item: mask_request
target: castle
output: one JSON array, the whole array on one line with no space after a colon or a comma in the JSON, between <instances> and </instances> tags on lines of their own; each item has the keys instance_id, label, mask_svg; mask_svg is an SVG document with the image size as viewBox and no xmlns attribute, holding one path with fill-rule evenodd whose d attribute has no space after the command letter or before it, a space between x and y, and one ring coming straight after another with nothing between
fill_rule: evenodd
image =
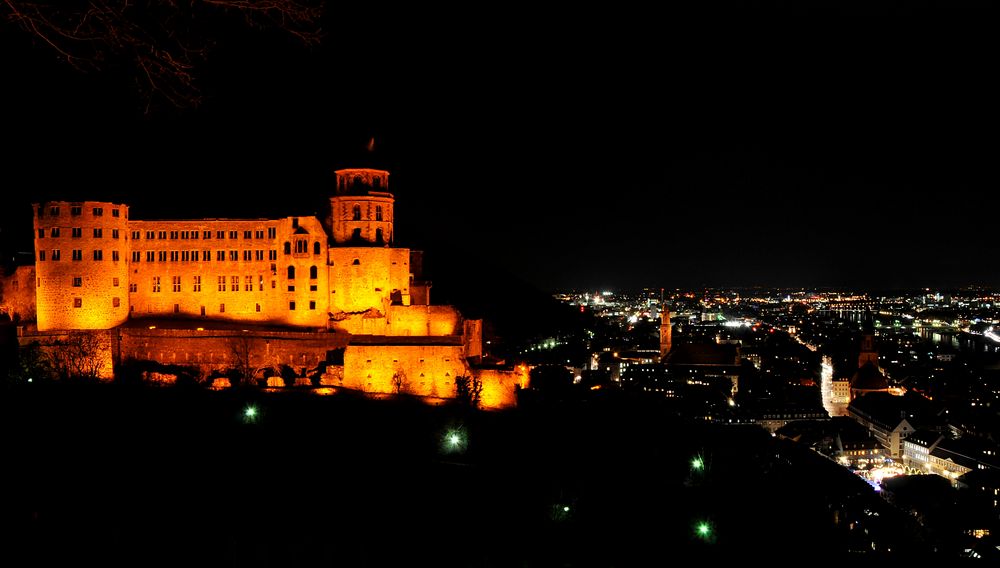
<instances>
[{"instance_id":1,"label":"castle","mask_svg":"<svg viewBox=\"0 0 1000 568\"><path fill-rule=\"evenodd\" d=\"M95 201L33 203L35 264L19 268L4 284L4 309L37 323L27 336L44 337L88 329L101 336L109 354L100 374L108 378L122 361L148 361L197 367L208 373L235 363L229 345L236 336L254 341L255 369L284 365L303 370L325 367L321 384L378 393L402 392L431 397L454 397L456 376L474 376L482 381L484 407L512 406L516 387L525 385L523 373L475 369L473 364L482 357L481 321L464 319L452 306L431 306L429 298L430 285L420 280L421 252L393 246L395 212L388 171L370 168L337 169L328 215L251 219L138 220L130 218L127 204Z\"/></svg>"}]
</instances>

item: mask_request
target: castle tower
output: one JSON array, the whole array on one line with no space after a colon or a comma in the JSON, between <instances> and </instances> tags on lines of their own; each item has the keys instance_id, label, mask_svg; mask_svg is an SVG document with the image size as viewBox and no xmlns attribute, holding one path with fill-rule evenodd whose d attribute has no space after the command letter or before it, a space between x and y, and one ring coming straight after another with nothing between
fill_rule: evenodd
<instances>
[{"instance_id":1,"label":"castle tower","mask_svg":"<svg viewBox=\"0 0 1000 568\"><path fill-rule=\"evenodd\" d=\"M128 318L129 254L127 223L128 207L121 204L93 201L72 202L54 201L33 205L34 237L36 264L36 304L38 330L107 329L123 323Z\"/></svg>"},{"instance_id":2,"label":"castle tower","mask_svg":"<svg viewBox=\"0 0 1000 568\"><path fill-rule=\"evenodd\" d=\"M660 343L660 362L665 362L666 358L670 351L672 346L672 329L670 319L670 312L668 307L664 301L661 307Z\"/></svg>"},{"instance_id":3,"label":"castle tower","mask_svg":"<svg viewBox=\"0 0 1000 568\"><path fill-rule=\"evenodd\" d=\"M351 246L390 245L393 239L394 198L388 187L389 171L369 168L336 169L336 184L335 195L330 198L331 211L328 219L329 231L334 244Z\"/></svg>"}]
</instances>

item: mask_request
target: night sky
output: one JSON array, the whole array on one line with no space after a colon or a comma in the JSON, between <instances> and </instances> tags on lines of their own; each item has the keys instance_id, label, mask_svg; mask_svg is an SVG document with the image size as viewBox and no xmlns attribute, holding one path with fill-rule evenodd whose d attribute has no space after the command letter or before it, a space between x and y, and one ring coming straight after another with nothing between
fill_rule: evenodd
<instances>
[{"instance_id":1,"label":"night sky","mask_svg":"<svg viewBox=\"0 0 1000 568\"><path fill-rule=\"evenodd\" d=\"M125 200L134 218L280 216L317 213L332 190L332 169L347 167L372 135L398 200L397 245L425 249L430 258L456 259L544 289L719 286L729 285L898 287L1000 285L996 248L998 137L995 14L974 2L962 7L805 8L794 2L706 8L698 12L589 11L574 5L545 12L509 4L479 7L457 14L425 11L395 14L376 4L362 12L329 7L322 46L306 49L277 32L225 32L200 74L205 103L193 111L157 104L147 113L125 68L81 75L10 23L0 23L3 188L10 201L0 217L4 246L30 250L30 201L67 198Z\"/></svg>"}]
</instances>

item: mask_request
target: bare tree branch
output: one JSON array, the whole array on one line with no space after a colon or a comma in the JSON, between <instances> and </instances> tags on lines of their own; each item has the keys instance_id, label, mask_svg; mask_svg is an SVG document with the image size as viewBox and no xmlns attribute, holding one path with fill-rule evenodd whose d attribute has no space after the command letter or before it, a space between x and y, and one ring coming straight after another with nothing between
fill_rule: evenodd
<instances>
[{"instance_id":1,"label":"bare tree branch","mask_svg":"<svg viewBox=\"0 0 1000 568\"><path fill-rule=\"evenodd\" d=\"M196 73L199 65L204 62L215 38L234 16L241 16L244 24L254 28L283 30L307 45L318 43L321 37L322 0L0 0L0 13L5 12L8 19L52 49L63 60L81 71L100 70L112 64L124 64L131 67L137 88L147 101L147 111L157 95L179 108L198 106L202 100Z\"/></svg>"}]
</instances>

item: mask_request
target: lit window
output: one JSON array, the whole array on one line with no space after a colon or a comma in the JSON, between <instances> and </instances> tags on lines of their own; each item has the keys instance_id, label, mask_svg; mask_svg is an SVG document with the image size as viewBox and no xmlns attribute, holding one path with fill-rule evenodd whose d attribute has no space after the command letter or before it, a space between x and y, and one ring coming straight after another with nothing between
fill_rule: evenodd
<instances>
[{"instance_id":1,"label":"lit window","mask_svg":"<svg viewBox=\"0 0 1000 568\"><path fill-rule=\"evenodd\" d=\"M196 292L200 292L201 290L201 275L197 275L193 277L193 291Z\"/></svg>"},{"instance_id":2,"label":"lit window","mask_svg":"<svg viewBox=\"0 0 1000 568\"><path fill-rule=\"evenodd\" d=\"M152 290L155 294L156 293L160 292L161 286L161 279L159 276L155 276L153 277L152 278Z\"/></svg>"},{"instance_id":3,"label":"lit window","mask_svg":"<svg viewBox=\"0 0 1000 568\"><path fill-rule=\"evenodd\" d=\"M120 307L120 298L116 297L114 297L113 300L113 307ZM117 212L117 210L113 210L116 212Z\"/></svg>"},{"instance_id":4,"label":"lit window","mask_svg":"<svg viewBox=\"0 0 1000 568\"><path fill-rule=\"evenodd\" d=\"M218 291L226 291L226 277L224 276L218 276L217 281L218 287Z\"/></svg>"},{"instance_id":5,"label":"lit window","mask_svg":"<svg viewBox=\"0 0 1000 568\"><path fill-rule=\"evenodd\" d=\"M82 298L74 298L74 308L81 308L82 306Z\"/></svg>"},{"instance_id":6,"label":"lit window","mask_svg":"<svg viewBox=\"0 0 1000 568\"><path fill-rule=\"evenodd\" d=\"M180 292L181 290L181 277L179 276L173 276L172 279L172 288L173 292Z\"/></svg>"}]
</instances>

